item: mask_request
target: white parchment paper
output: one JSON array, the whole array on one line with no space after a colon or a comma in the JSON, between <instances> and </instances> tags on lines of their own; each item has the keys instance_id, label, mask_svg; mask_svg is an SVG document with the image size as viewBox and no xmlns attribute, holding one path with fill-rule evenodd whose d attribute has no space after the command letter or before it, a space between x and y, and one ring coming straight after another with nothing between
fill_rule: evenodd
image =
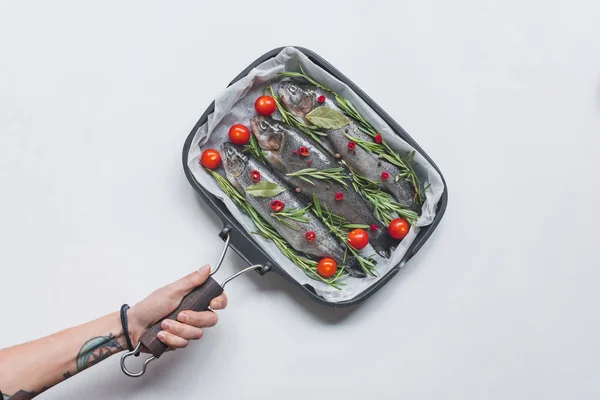
<instances>
[{"instance_id":1,"label":"white parchment paper","mask_svg":"<svg viewBox=\"0 0 600 400\"><path fill-rule=\"evenodd\" d=\"M228 131L232 124L241 123L249 126L250 119L255 115L254 102L263 92L266 82L277 79L277 74L282 71L298 71L298 61L302 64L303 68L307 74L316 80L325 84L352 102L361 114L378 130L393 149L404 155L414 150L410 145L398 137L386 123L347 86L313 63L303 53L292 47L287 47L275 57L260 64L246 76L223 91L215 98L215 110L208 118L207 123L200 127L194 137L188 156L188 165L196 180L213 194L222 200L232 214L250 234L255 228L254 224L222 191L216 182L200 165L199 160L203 149L210 148L218 149L221 144L228 140ZM414 168L424 185L428 187L421 217L393 253L389 259L377 257L379 277L359 279L349 277L344 280L345 286L340 290L332 288L321 282L309 278L279 251L273 243L257 235L253 235L262 248L284 269L301 284L307 283L314 287L317 293L329 301L336 302L352 299L373 284L392 268L398 264L416 237L420 227L428 225L434 220L436 208L444 189L441 177L425 158L417 152L413 159Z\"/></svg>"}]
</instances>

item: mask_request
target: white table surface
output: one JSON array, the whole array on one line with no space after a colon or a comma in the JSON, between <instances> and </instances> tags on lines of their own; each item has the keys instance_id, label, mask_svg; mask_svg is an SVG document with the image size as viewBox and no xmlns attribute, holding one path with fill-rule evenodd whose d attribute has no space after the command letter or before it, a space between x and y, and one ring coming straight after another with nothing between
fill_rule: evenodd
<instances>
[{"instance_id":1,"label":"white table surface","mask_svg":"<svg viewBox=\"0 0 600 400\"><path fill-rule=\"evenodd\" d=\"M27 341L114 311L124 302L135 303L149 292L218 257L222 241L216 236L222 225L190 187L181 169L181 150L187 134L218 91L260 54L280 45L301 45L316 51L353 80L400 123L436 161L448 181L450 202L442 224L417 256L389 284L355 310L337 310L318 305L275 274L240 277L228 287L230 306L221 315L220 324L184 351L176 351L152 365L144 379L125 378L116 356L41 395L41 399L392 399L591 399L600 396L600 271L598 259L598 162L600 155L600 27L597 1L550 2L533 0L424 2L238 1L234 2L1 1L0 15L0 348ZM234 253L228 255L221 276L237 271L245 265Z\"/></svg>"}]
</instances>

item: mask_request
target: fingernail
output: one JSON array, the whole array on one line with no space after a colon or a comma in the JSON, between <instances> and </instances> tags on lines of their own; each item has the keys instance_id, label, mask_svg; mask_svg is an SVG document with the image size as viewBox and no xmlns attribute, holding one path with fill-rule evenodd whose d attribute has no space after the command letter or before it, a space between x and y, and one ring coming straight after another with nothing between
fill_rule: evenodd
<instances>
[{"instance_id":1,"label":"fingernail","mask_svg":"<svg viewBox=\"0 0 600 400\"><path fill-rule=\"evenodd\" d=\"M187 314L183 313L182 312L179 316L179 320L183 322L187 322L189 318L189 316Z\"/></svg>"},{"instance_id":2,"label":"fingernail","mask_svg":"<svg viewBox=\"0 0 600 400\"><path fill-rule=\"evenodd\" d=\"M160 340L164 340L166 335L165 334L163 331L160 331L157 335L157 336Z\"/></svg>"},{"instance_id":3,"label":"fingernail","mask_svg":"<svg viewBox=\"0 0 600 400\"><path fill-rule=\"evenodd\" d=\"M210 269L210 265L206 265L202 266L199 270L199 272L203 272L209 269Z\"/></svg>"},{"instance_id":4,"label":"fingernail","mask_svg":"<svg viewBox=\"0 0 600 400\"><path fill-rule=\"evenodd\" d=\"M166 330L169 330L171 326L171 323L166 320L165 320L161 323L161 327Z\"/></svg>"}]
</instances>

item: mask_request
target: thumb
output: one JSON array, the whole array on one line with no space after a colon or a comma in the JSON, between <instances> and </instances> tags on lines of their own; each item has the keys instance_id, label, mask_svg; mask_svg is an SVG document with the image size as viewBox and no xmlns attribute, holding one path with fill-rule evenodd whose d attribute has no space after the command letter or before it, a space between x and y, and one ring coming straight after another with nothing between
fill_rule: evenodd
<instances>
[{"instance_id":1,"label":"thumb","mask_svg":"<svg viewBox=\"0 0 600 400\"><path fill-rule=\"evenodd\" d=\"M170 285L174 290L182 296L186 295L194 289L199 286L203 284L208 278L210 274L210 265L206 264L198 270L191 273L175 282Z\"/></svg>"}]
</instances>

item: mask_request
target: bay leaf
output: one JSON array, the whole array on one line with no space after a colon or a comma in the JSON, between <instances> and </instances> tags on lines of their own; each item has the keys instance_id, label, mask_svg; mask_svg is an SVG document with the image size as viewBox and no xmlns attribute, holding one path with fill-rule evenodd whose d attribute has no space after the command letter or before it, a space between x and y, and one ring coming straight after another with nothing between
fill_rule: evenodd
<instances>
[{"instance_id":1,"label":"bay leaf","mask_svg":"<svg viewBox=\"0 0 600 400\"><path fill-rule=\"evenodd\" d=\"M324 106L316 108L307 114L306 117L312 124L321 128L328 129L340 129L350 123L350 120L343 114L339 111L333 108Z\"/></svg>"},{"instance_id":2,"label":"bay leaf","mask_svg":"<svg viewBox=\"0 0 600 400\"><path fill-rule=\"evenodd\" d=\"M282 187L277 184L272 182L260 181L260 182L247 186L245 190L247 194L255 197L272 197L284 192L287 188Z\"/></svg>"}]
</instances>

